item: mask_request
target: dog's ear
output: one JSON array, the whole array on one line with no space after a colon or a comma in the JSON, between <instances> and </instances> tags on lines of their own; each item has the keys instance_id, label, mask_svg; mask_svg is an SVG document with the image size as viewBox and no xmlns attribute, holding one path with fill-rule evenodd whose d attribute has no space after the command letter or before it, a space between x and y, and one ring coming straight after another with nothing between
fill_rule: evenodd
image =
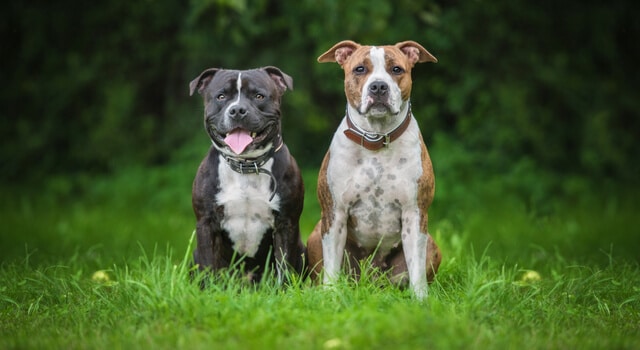
<instances>
[{"instance_id":1,"label":"dog's ear","mask_svg":"<svg viewBox=\"0 0 640 350\"><path fill-rule=\"evenodd\" d=\"M414 66L416 63L431 62L437 63L437 59L430 53L426 49L416 42L412 41L406 41L395 44L395 47L401 50L409 59Z\"/></svg>"},{"instance_id":2,"label":"dog's ear","mask_svg":"<svg viewBox=\"0 0 640 350\"><path fill-rule=\"evenodd\" d=\"M196 90L200 95L204 89L209 83L213 77L220 69L218 68L211 68L202 72L198 77L191 81L189 85L190 91L190 95L191 97Z\"/></svg>"},{"instance_id":3,"label":"dog's ear","mask_svg":"<svg viewBox=\"0 0 640 350\"><path fill-rule=\"evenodd\" d=\"M274 66L268 66L261 68L268 73L272 80L274 80L280 89L284 92L288 89L293 90L293 80L290 76L283 72L278 68Z\"/></svg>"},{"instance_id":4,"label":"dog's ear","mask_svg":"<svg viewBox=\"0 0 640 350\"><path fill-rule=\"evenodd\" d=\"M358 49L361 45L353 41L346 40L340 42L336 44L330 49L317 58L318 62L322 63L329 62L337 62L342 67L346 61L352 53Z\"/></svg>"}]
</instances>

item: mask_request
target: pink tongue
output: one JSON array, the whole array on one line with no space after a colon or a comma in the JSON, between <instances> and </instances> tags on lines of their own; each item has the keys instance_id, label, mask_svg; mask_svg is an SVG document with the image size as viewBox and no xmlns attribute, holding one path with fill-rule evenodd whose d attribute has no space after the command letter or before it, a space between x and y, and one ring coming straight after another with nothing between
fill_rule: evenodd
<instances>
[{"instance_id":1,"label":"pink tongue","mask_svg":"<svg viewBox=\"0 0 640 350\"><path fill-rule=\"evenodd\" d=\"M243 129L237 128L228 134L224 140L227 145L237 154L241 154L244 150L253 140L248 131Z\"/></svg>"}]
</instances>

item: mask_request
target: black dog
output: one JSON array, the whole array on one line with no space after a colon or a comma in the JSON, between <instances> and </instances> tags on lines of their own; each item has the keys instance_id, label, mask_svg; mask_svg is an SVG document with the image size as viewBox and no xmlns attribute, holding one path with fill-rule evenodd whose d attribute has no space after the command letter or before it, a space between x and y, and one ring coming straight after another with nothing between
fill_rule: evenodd
<instances>
[{"instance_id":1,"label":"black dog","mask_svg":"<svg viewBox=\"0 0 640 350\"><path fill-rule=\"evenodd\" d=\"M280 108L281 97L287 88L292 89L292 78L274 66L264 68L242 71L212 68L204 71L190 83L190 96L196 91L204 97L204 115L205 127L213 144L200 166L193 184L192 201L197 221L197 244L194 254L195 263L202 269L217 270L231 266L233 258L241 258L248 280L259 282L267 266L277 271L279 282L284 277L284 273L289 267L301 274L305 253L299 230L299 219L303 205L304 190L299 168L281 137Z\"/></svg>"}]
</instances>

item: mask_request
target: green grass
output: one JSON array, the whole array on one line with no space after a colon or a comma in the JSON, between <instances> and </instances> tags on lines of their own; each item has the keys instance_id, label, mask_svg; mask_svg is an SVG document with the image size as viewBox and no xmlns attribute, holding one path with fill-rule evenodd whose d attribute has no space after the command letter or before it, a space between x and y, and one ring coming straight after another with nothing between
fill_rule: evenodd
<instances>
[{"instance_id":1,"label":"green grass","mask_svg":"<svg viewBox=\"0 0 640 350\"><path fill-rule=\"evenodd\" d=\"M432 150L437 176L437 193L430 215L430 228L443 252L444 262L425 302L414 300L409 292L366 277L358 282L343 278L330 290L293 277L286 287L278 286L272 278L253 288L228 275L203 292L187 278L194 221L190 205L190 183L200 155L187 153L178 158L172 167L127 170L108 177L56 177L35 188L2 186L0 253L0 348L232 348L354 349L373 348L416 349L502 349L640 348L640 293L638 188L575 178L552 177L538 171L525 160L501 176L469 176L465 154L452 147ZM305 239L320 215L315 196L315 169L304 171L307 194L301 225ZM524 280L528 270L536 270L540 280ZM103 271L109 279L94 274Z\"/></svg>"}]
</instances>

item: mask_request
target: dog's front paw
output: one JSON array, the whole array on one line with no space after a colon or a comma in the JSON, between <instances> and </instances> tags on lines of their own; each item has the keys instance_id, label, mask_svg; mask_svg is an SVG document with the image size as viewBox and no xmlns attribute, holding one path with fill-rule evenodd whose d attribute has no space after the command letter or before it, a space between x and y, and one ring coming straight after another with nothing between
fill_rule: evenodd
<instances>
[{"instance_id":1,"label":"dog's front paw","mask_svg":"<svg viewBox=\"0 0 640 350\"><path fill-rule=\"evenodd\" d=\"M422 300L426 300L428 296L428 287L426 283L418 285L412 285L412 289L413 293L415 299L422 301Z\"/></svg>"}]
</instances>

